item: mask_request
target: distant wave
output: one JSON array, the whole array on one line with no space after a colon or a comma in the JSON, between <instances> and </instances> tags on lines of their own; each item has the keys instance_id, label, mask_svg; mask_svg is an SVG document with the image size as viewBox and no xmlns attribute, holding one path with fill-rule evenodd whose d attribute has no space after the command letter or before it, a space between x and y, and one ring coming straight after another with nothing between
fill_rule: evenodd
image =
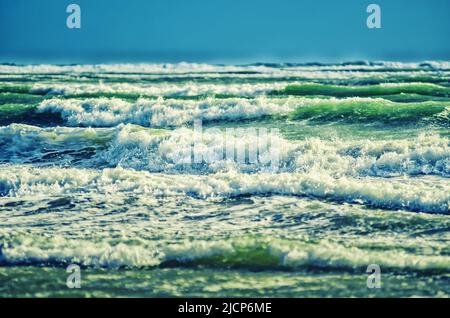
<instances>
[{"instance_id":1,"label":"distant wave","mask_svg":"<svg viewBox=\"0 0 450 318\"><path fill-rule=\"evenodd\" d=\"M271 72L275 69L283 68L302 69L302 68L313 71L319 71L323 69L345 70L360 69L368 70L411 69L429 69L446 70L450 69L450 62L427 61L416 63L409 63L382 61L378 62L360 61L355 62L331 63L259 63L244 65L219 65L188 63L168 64L109 64L87 65L50 65L46 64L36 65L24 65L4 64L0 65L0 73L21 73L32 74L39 73L43 74L74 73L175 73L216 72L240 72L244 71Z\"/></svg>"},{"instance_id":2,"label":"distant wave","mask_svg":"<svg viewBox=\"0 0 450 318\"><path fill-rule=\"evenodd\" d=\"M358 96L362 97L367 96L380 96L385 95L400 94L404 93L409 94L413 93L422 95L441 96L450 97L450 88L428 83L416 83L394 84L384 84L364 86L344 86L304 83L306 84L289 85L278 93L290 95L326 95L338 97L351 97Z\"/></svg>"},{"instance_id":3,"label":"distant wave","mask_svg":"<svg viewBox=\"0 0 450 318\"><path fill-rule=\"evenodd\" d=\"M288 83L279 82L275 83L236 84L198 84L194 83L172 84L146 84L114 83L75 83L35 84L29 92L58 95L76 95L102 93L117 93L138 94L144 96L193 96L213 94L223 94L235 96L257 96L273 90L285 87Z\"/></svg>"}]
</instances>

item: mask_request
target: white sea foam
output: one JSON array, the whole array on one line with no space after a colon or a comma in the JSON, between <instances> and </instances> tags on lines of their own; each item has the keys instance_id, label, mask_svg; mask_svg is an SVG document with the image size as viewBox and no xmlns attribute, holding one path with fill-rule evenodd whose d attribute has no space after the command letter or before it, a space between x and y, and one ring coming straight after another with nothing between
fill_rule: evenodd
<instances>
[{"instance_id":1,"label":"white sea foam","mask_svg":"<svg viewBox=\"0 0 450 318\"><path fill-rule=\"evenodd\" d=\"M294 153L296 171L327 171L335 175L361 175L385 177L399 176L405 174L415 175L424 174L434 174L446 176L450 175L450 148L448 138L430 134L422 134L415 138L396 140L365 140L361 141L325 140L315 137L297 143Z\"/></svg>"},{"instance_id":2,"label":"white sea foam","mask_svg":"<svg viewBox=\"0 0 450 318\"><path fill-rule=\"evenodd\" d=\"M436 213L448 213L450 202L450 186L446 178L407 177L384 179L368 177L333 177L328 174L316 172L304 173L271 173L245 174L233 171L203 175L165 174L153 174L146 172L120 168L96 170L51 168L39 169L26 166L2 166L0 173L0 194L9 196L52 195L92 191L96 193L111 194L125 192L146 195L186 195L203 198L222 197L234 197L244 195L270 195L274 194L304 196L342 202L351 202L389 209L400 209Z\"/></svg>"},{"instance_id":3,"label":"white sea foam","mask_svg":"<svg viewBox=\"0 0 450 318\"><path fill-rule=\"evenodd\" d=\"M292 294L298 293L302 281L309 280L316 286L318 274L327 272L328 282L319 284L322 290L342 283L334 279L345 270L345 279L357 285L358 275L365 272L368 264L378 264L385 271L414 283L416 287L428 280L440 289L450 266L448 239L450 207L450 144L445 128L449 108L427 121L419 116L428 116L421 106L431 105L431 115L446 107L434 96L429 104L404 103L399 108L399 116L410 116L408 106L413 106L407 131L400 131L405 126L371 122L367 131L363 128L364 110L383 119L385 107L393 106L392 113L399 104L371 98L327 99L323 123L318 118L292 121L288 118L275 116L254 121L254 126L279 127L286 137L278 136L276 140L280 147L278 169L258 163L246 163L230 160L189 164L178 161L177 153L196 141L203 152L220 151L224 132L209 130L200 135L188 128L194 119L204 119L205 128L251 126L252 121L232 122L289 113L296 108L326 101L301 97L265 96L270 90L283 88L295 76L314 79L327 79L322 83L354 85L370 83L359 79L403 82L403 76L417 76L418 81L444 83L450 73L450 63L386 63L373 64L297 66L217 66L201 64L151 65L25 66L0 66L0 72L11 92L30 89L23 79L39 81L32 90L53 94L92 94L86 96L121 96L125 98L56 98L39 103L39 125L55 124L44 122L49 112L59 113L68 127L42 127L14 124L0 128L0 265L18 277L17 265L46 266L63 268L72 263L90 267L116 268L126 266L136 270L127 271L135 280L164 273L160 279L180 273L182 282L166 284L165 290L190 292L191 267L210 268L221 281L226 269L236 267L230 275L238 275L239 282L227 285L228 291L268 290L276 285ZM215 93L254 97L213 99L135 98L142 95L169 96L190 96ZM340 116L339 102L360 101L342 108L343 116L354 114L359 123L327 122L327 111L334 119ZM285 274L281 280L273 279L275 270L302 271L300 284L293 284ZM202 291L223 291L203 275L198 280ZM247 148L247 138L241 138L235 145L241 152ZM21 94L5 94L7 100L21 102ZM21 121L26 115L19 106L17 110ZM416 114L421 124L411 129ZM5 107L7 117L12 110L15 119L14 107ZM375 101L369 109L364 109L366 101ZM100 81L104 76L112 81L106 84ZM421 275L420 283L409 280ZM413 94L408 94L407 102L417 97ZM370 134L378 126L383 132ZM242 280L250 272L253 280ZM185 78L171 81L162 78ZM152 267L174 267L169 270ZM333 79L350 79L342 82Z\"/></svg>"},{"instance_id":4,"label":"white sea foam","mask_svg":"<svg viewBox=\"0 0 450 318\"><path fill-rule=\"evenodd\" d=\"M448 139L437 135L423 134L416 138L391 141L359 141L325 140L318 138L310 138L300 141L288 141L280 137L273 141L279 153L279 171L296 172L312 172L327 173L334 176L370 176L389 177L406 175L435 174L445 176L450 175L450 148ZM200 136L196 136L195 131L186 128L163 134L155 134L131 125L125 125L117 128L116 136L108 149L99 154L99 158L111 166L117 166L157 172L174 172L191 171L216 172L226 170L231 168L249 172L257 172L264 168L260 165L238 164L234 162L214 162L207 165L198 166L177 164L176 159L181 150L191 146L195 139L201 146L204 152L211 152L217 147L225 147L223 140L224 133L211 133L205 132ZM246 147L247 143L237 143L235 147Z\"/></svg>"},{"instance_id":5,"label":"white sea foam","mask_svg":"<svg viewBox=\"0 0 450 318\"><path fill-rule=\"evenodd\" d=\"M222 72L245 72L249 71L260 72L269 72L274 69L264 66L250 66L218 65L191 63L182 62L175 64L108 64L86 65L53 65L47 64L18 66L20 65L0 65L0 73L25 73L29 74L50 73L136 73L150 74L155 73L169 74L186 73L199 73Z\"/></svg>"},{"instance_id":6,"label":"white sea foam","mask_svg":"<svg viewBox=\"0 0 450 318\"><path fill-rule=\"evenodd\" d=\"M54 99L44 100L38 107L39 112L55 112L60 113L62 118L71 126L115 126L122 123L131 123L143 126L154 126L158 127L177 126L188 123L192 124L195 119L201 119L205 121L222 120L238 120L256 118L271 114L281 114L290 112L299 106L306 103L307 99L292 98L274 99L259 97L254 99L236 98L223 99L209 98L198 100L180 100L159 98L155 100L141 98L135 102L129 102L115 98L69 99Z\"/></svg>"},{"instance_id":7,"label":"white sea foam","mask_svg":"<svg viewBox=\"0 0 450 318\"><path fill-rule=\"evenodd\" d=\"M37 112L50 112L59 113L69 126L109 127L124 123L131 123L149 127L167 127L180 126L188 123L192 124L195 119L201 119L205 121L228 121L252 119L274 114L286 115L301 107L327 104L331 106L336 106L335 112L339 112L340 105L346 106L343 111L348 111L348 106L352 103L357 107L364 107L364 103L378 104L381 109L408 105L393 102L380 98L365 98L355 97L338 99L333 97L325 99L301 97L272 98L261 96L252 99L244 98L229 98L223 99L210 97L198 100L182 100L160 97L156 99L141 98L134 102L116 98L61 99L55 98L42 101L37 108ZM446 119L450 108L448 106L444 111L433 117ZM417 103L412 106L418 105L426 108L426 104ZM385 118L380 114L380 119ZM442 103L443 107L448 103ZM355 108L357 114L359 108Z\"/></svg>"},{"instance_id":8,"label":"white sea foam","mask_svg":"<svg viewBox=\"0 0 450 318\"><path fill-rule=\"evenodd\" d=\"M157 73L169 74L184 73L205 73L238 72L252 72L271 73L275 72L279 69L285 69L290 71L301 70L311 71L334 70L351 70L366 70L364 71L391 69L415 69L420 70L429 67L436 69L450 69L450 62L446 61L426 61L419 63L414 63L392 62L386 61L373 64L349 64L345 65L341 64L329 65L301 65L289 67L281 64L276 67L271 67L263 65L250 65L246 66L232 65L219 65L188 63L168 64L108 64L86 65L52 65L48 64L34 65L0 65L0 73L23 74L56 73L150 73L148 74Z\"/></svg>"},{"instance_id":9,"label":"white sea foam","mask_svg":"<svg viewBox=\"0 0 450 318\"><path fill-rule=\"evenodd\" d=\"M56 264L67 263L76 263L86 266L114 268L119 267L150 267L162 265L169 262L174 262L189 265L201 264L213 267L244 266L250 268L268 267L273 269L282 268L298 269L308 267L323 267L329 269L357 269L364 268L369 264L375 263L386 269L436 270L441 271L448 269L450 262L450 256L420 255L397 250L368 250L350 246L346 246L326 241L310 242L306 240L256 239L246 238L215 241L213 240L205 241L199 240L174 243L167 243L161 242L155 243L139 240L129 243L125 241L118 243L107 240L100 242L84 240L72 240L61 237L44 238L18 237L11 241L6 241L1 248L0 262L5 264L29 263L34 264L51 263Z\"/></svg>"},{"instance_id":10,"label":"white sea foam","mask_svg":"<svg viewBox=\"0 0 450 318\"><path fill-rule=\"evenodd\" d=\"M11 124L11 125L0 127L0 162L17 163L21 163L41 161L47 156L49 162L53 162L61 165L65 162L69 162L73 159L72 155L81 155L83 149L92 154L95 148L100 147L114 136L114 132L110 129L94 128L87 128L55 127L43 128L22 124Z\"/></svg>"},{"instance_id":11,"label":"white sea foam","mask_svg":"<svg viewBox=\"0 0 450 318\"><path fill-rule=\"evenodd\" d=\"M149 132L132 125L125 125L117 128L115 138L108 149L98 153L96 160L102 164L115 167L123 167L154 172L179 173L206 173L231 170L235 169L244 172L254 172L270 170L276 168L270 160L279 160L288 156L289 146L287 141L275 133L269 133L264 137L261 133L255 131L256 135L239 137L235 131L231 134L227 134L221 131L210 131L206 130L202 132L186 128L178 129L174 131L159 133ZM256 143L261 143L256 161L250 163L246 152L251 144L255 142L251 137L256 137ZM235 152L232 157L224 155L224 149L230 149ZM239 154L243 155L242 161L234 158ZM208 160L217 153L217 160ZM194 160L190 157L196 157L204 159ZM276 152L276 158L272 158L273 153Z\"/></svg>"},{"instance_id":12,"label":"white sea foam","mask_svg":"<svg viewBox=\"0 0 450 318\"><path fill-rule=\"evenodd\" d=\"M447 139L434 135L422 135L415 139L399 141L348 142L337 140L329 141L316 138L309 138L302 141L290 142L275 134L271 139L271 148L277 152L277 171L294 172L314 172L327 173L334 176L365 176L392 177L404 175L413 175L430 174L446 176L450 176L450 148ZM157 172L186 173L215 172L226 171L233 169L243 172L259 172L269 168L260 162L254 163L238 162L232 158L226 158L200 165L184 164L178 161L181 152L185 152L188 147L194 152L199 151L204 155L215 153L220 153L226 148L224 133L204 131L201 135L190 129L178 129L170 133L166 132L159 133L144 131L139 129L135 130L133 126L124 126L117 129L115 137L110 145L106 150L97 153L97 159L112 167L121 166L127 168ZM236 153L244 153L253 141L245 137L241 139L235 139L234 146ZM260 149L259 157L270 156L270 149ZM194 139L196 149L192 148Z\"/></svg>"},{"instance_id":13,"label":"white sea foam","mask_svg":"<svg viewBox=\"0 0 450 318\"><path fill-rule=\"evenodd\" d=\"M265 160L258 162L240 162L224 156L215 161L187 162L180 160L180 155L196 151L203 156L215 153L222 153L227 146L227 130L211 131L205 128L202 133L189 128L180 128L172 131L146 128L129 124L110 128L41 128L24 125L15 124L0 128L1 143L4 147L3 154L0 158L3 162L18 163L29 162L30 158L39 159L47 153L60 149L80 149L80 145L95 147L95 155L82 161L83 167L121 167L154 172L179 173L211 173L235 170L248 173L254 173L270 169ZM422 134L417 137L399 140L328 140L315 137L294 141L289 141L275 134L271 143L277 152L277 172L325 173L335 177L348 176L357 177L361 176L394 177L405 175L437 175L445 177L450 176L450 147L448 138L434 134ZM234 138L235 153L245 153L253 140L246 138ZM260 149L259 157L269 156L271 149Z\"/></svg>"},{"instance_id":14,"label":"white sea foam","mask_svg":"<svg viewBox=\"0 0 450 318\"><path fill-rule=\"evenodd\" d=\"M194 96L208 94L223 94L239 96L255 96L262 95L270 91L281 89L287 86L288 82L257 83L253 84L248 83L240 84L220 84L198 83L189 83L173 84L163 83L147 84L125 83L107 83L101 82L99 83L35 83L31 89L31 92L43 92L49 94L72 94L95 93L127 93L138 94L148 96Z\"/></svg>"}]
</instances>

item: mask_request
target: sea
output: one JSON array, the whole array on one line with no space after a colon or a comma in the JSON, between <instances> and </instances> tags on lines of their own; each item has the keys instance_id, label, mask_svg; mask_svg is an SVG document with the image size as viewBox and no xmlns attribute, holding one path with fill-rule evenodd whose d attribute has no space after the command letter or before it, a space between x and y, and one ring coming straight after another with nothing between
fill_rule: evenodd
<instances>
[{"instance_id":1,"label":"sea","mask_svg":"<svg viewBox=\"0 0 450 318\"><path fill-rule=\"evenodd\" d=\"M259 63L239 65L188 63L164 64L28 65L0 64L0 297L450 297L450 61L400 62L357 61L342 63Z\"/></svg>"}]
</instances>

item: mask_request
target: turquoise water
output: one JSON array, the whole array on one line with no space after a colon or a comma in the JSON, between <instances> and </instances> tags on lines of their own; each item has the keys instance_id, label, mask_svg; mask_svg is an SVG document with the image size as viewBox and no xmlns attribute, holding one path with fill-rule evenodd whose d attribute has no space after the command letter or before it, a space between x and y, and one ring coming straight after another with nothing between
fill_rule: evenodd
<instances>
[{"instance_id":1,"label":"turquoise water","mask_svg":"<svg viewBox=\"0 0 450 318\"><path fill-rule=\"evenodd\" d=\"M46 65L0 65L0 297L200 296L217 297L347 297L448 297L450 293L450 146L449 142L450 70L449 62L407 63L321 64L283 64L232 66L198 64ZM228 129L276 129L277 166L249 160L252 139L246 135L236 139L233 147L246 154L246 160L206 161L191 163L177 161L177 151L197 139L194 122L202 120L203 130L199 149L214 151L222 146ZM66 288L66 267L71 263L81 265L81 289ZM367 288L367 265L376 263L381 269L381 289Z\"/></svg>"}]
</instances>

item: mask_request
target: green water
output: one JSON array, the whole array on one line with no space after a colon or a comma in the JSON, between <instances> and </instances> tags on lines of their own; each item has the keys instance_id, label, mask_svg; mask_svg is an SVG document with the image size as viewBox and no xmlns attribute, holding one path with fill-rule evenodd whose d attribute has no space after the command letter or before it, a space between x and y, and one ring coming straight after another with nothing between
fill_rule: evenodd
<instances>
[{"instance_id":1,"label":"green water","mask_svg":"<svg viewBox=\"0 0 450 318\"><path fill-rule=\"evenodd\" d=\"M301 65L249 65L245 66L175 65L167 68L156 65L0 66L0 297L437 297L450 297L450 209L449 70L437 63L434 68L427 65L339 65L329 66ZM179 161L177 156L197 141L200 151L222 153L230 139L236 152L230 160ZM262 160L273 153L258 147L258 160L252 162L250 148L259 144L262 130L272 133L269 146L277 148L276 165ZM71 289L66 286L69 264L81 266L81 289ZM381 267L381 288L369 288L367 267L372 264ZM203 122L200 142L195 130L198 119ZM241 129L244 133L233 139L226 134ZM195 148L191 149L187 159L195 158ZM240 162L238 152L245 154Z\"/></svg>"}]
</instances>

